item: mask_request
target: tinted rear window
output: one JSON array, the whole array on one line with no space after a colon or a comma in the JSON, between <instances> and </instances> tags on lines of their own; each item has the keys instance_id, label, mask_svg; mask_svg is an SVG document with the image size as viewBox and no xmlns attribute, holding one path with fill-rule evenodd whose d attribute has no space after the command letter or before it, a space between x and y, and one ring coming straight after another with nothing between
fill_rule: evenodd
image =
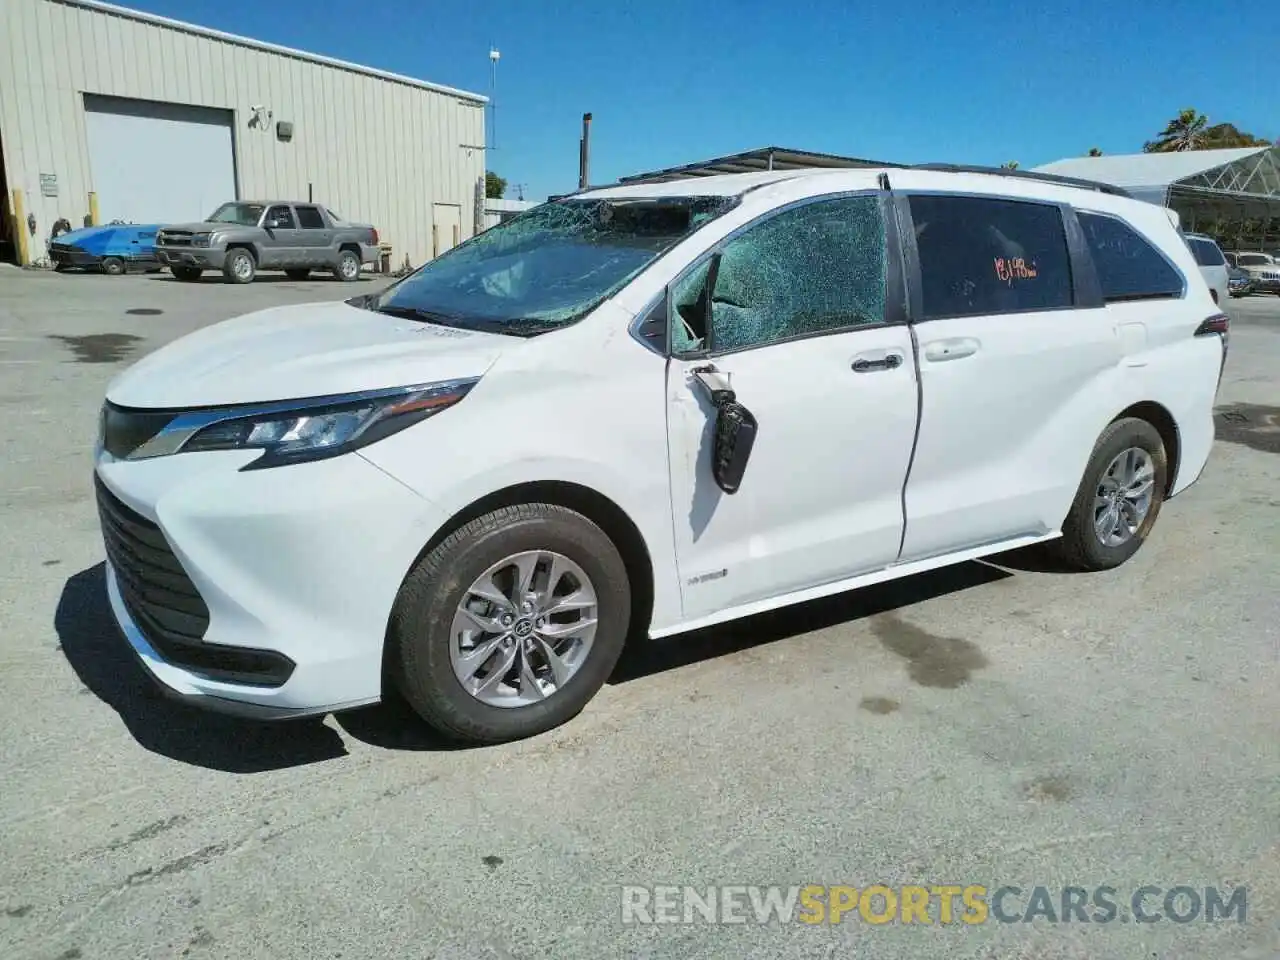
<instances>
[{"instance_id":1,"label":"tinted rear window","mask_svg":"<svg viewBox=\"0 0 1280 960\"><path fill-rule=\"evenodd\" d=\"M1116 217L1080 212L1079 220L1093 257L1104 299L1110 302L1116 301L1181 297L1185 286L1184 279L1177 269L1147 240L1125 222Z\"/></svg>"},{"instance_id":2,"label":"tinted rear window","mask_svg":"<svg viewBox=\"0 0 1280 960\"><path fill-rule=\"evenodd\" d=\"M1221 266L1225 264L1225 259L1217 245L1213 242L1201 239L1189 239L1188 244L1199 266Z\"/></svg>"},{"instance_id":3,"label":"tinted rear window","mask_svg":"<svg viewBox=\"0 0 1280 960\"><path fill-rule=\"evenodd\" d=\"M1030 202L981 198L922 195L909 198L920 260L923 317L930 318L1043 311L1072 307L1074 300L1070 258L1061 211L1057 206Z\"/></svg>"},{"instance_id":4,"label":"tinted rear window","mask_svg":"<svg viewBox=\"0 0 1280 960\"><path fill-rule=\"evenodd\" d=\"M1250 254L1244 254L1237 257L1237 263L1241 265L1252 266L1262 266L1270 264L1270 259L1264 255Z\"/></svg>"},{"instance_id":5,"label":"tinted rear window","mask_svg":"<svg viewBox=\"0 0 1280 960\"><path fill-rule=\"evenodd\" d=\"M296 206L296 210L298 217L299 226L303 229L323 229L325 226L323 219L317 208L312 206Z\"/></svg>"}]
</instances>

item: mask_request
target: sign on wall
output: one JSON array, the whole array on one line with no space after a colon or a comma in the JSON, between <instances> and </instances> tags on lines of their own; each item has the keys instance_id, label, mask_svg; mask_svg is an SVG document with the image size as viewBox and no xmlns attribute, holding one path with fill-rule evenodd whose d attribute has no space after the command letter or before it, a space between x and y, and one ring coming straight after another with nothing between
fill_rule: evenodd
<instances>
[{"instance_id":1,"label":"sign on wall","mask_svg":"<svg viewBox=\"0 0 1280 960\"><path fill-rule=\"evenodd\" d=\"M39 176L42 196L47 197L57 197L59 194L57 178L56 174L42 173Z\"/></svg>"}]
</instances>

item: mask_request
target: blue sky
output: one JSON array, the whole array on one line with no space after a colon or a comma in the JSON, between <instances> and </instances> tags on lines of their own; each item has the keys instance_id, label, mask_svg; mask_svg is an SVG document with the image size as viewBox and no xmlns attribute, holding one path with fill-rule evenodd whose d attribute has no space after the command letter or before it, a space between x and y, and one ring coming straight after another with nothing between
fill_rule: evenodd
<instances>
[{"instance_id":1,"label":"blue sky","mask_svg":"<svg viewBox=\"0 0 1280 960\"><path fill-rule=\"evenodd\" d=\"M1137 152L1180 108L1193 106L1211 118L1272 139L1280 137L1280 114L1273 85L1276 39L1229 5L1171 0L1113 4L1099 0L917 0L913 3L857 3L838 0L578 0L390 0L340 5L301 0L230 4L222 0L118 0L127 6L487 94L490 83L488 49L495 43L502 53L497 79L497 135L489 166L534 199L576 188L581 113L593 112L591 180L598 184L634 172L772 145L901 162L1001 163L1015 159L1025 168L1099 147L1105 153Z\"/></svg>"}]
</instances>

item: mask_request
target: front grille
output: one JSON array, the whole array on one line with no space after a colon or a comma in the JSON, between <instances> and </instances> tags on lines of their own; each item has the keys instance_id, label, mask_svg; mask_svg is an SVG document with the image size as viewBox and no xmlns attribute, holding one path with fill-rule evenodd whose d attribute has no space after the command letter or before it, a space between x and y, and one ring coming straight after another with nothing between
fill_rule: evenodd
<instances>
[{"instance_id":1,"label":"front grille","mask_svg":"<svg viewBox=\"0 0 1280 960\"><path fill-rule=\"evenodd\" d=\"M276 652L205 643L203 636L209 624L209 609L170 547L161 529L116 498L95 474L96 493L105 547L124 605L141 633L165 660L213 679L247 685L280 686L291 676L295 663Z\"/></svg>"},{"instance_id":2,"label":"front grille","mask_svg":"<svg viewBox=\"0 0 1280 960\"><path fill-rule=\"evenodd\" d=\"M167 246L189 246L191 242L191 234L181 234L161 233L158 238L158 243Z\"/></svg>"},{"instance_id":3,"label":"front grille","mask_svg":"<svg viewBox=\"0 0 1280 960\"><path fill-rule=\"evenodd\" d=\"M102 447L114 457L124 459L155 436L178 415L174 412L124 408L107 402L103 407L101 416Z\"/></svg>"}]
</instances>

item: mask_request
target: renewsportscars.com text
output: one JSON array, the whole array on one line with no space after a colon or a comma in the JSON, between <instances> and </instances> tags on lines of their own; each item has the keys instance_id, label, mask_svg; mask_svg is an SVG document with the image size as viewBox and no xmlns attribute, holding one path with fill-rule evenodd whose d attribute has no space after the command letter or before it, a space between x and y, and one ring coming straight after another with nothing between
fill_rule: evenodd
<instances>
[{"instance_id":1,"label":"renewsportscars.com text","mask_svg":"<svg viewBox=\"0 0 1280 960\"><path fill-rule=\"evenodd\" d=\"M758 924L783 923L828 924L859 922L875 925L896 924L1069 923L1128 923L1246 921L1248 892L1244 886L1214 887L1144 885L1127 891L1110 885L1080 887L955 885L943 884L890 886L881 883L864 887L810 884L791 886L622 886L621 891L621 920L628 924Z\"/></svg>"}]
</instances>

